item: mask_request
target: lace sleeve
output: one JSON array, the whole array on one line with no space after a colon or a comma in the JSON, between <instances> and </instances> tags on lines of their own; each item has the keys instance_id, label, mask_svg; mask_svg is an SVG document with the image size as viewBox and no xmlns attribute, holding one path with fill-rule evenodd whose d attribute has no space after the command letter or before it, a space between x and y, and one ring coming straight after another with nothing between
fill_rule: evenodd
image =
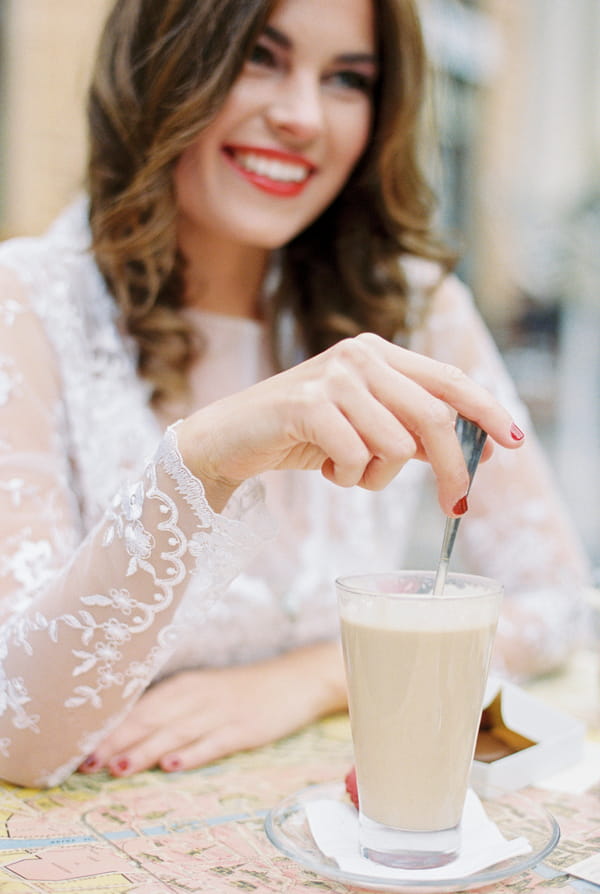
<instances>
[{"instance_id":1,"label":"lace sleeve","mask_svg":"<svg viewBox=\"0 0 600 894\"><path fill-rule=\"evenodd\" d=\"M68 421L62 400L59 368L38 317L33 313L12 273L0 274L0 776L15 783L38 786L56 784L71 773L148 685L173 649L172 618L190 575L194 571L196 599L223 588L258 547L262 534L243 520L213 513L205 500L202 486L184 466L177 448L176 429L169 430L141 479L123 487L98 523L85 537L74 482L76 460L67 444ZM241 506L241 515L253 509Z\"/></svg>"},{"instance_id":2,"label":"lace sleeve","mask_svg":"<svg viewBox=\"0 0 600 894\"><path fill-rule=\"evenodd\" d=\"M520 401L495 345L474 306L470 293L457 279L450 277L440 289L429 323L415 342L415 347L441 360L455 364L498 396L527 434L526 444L516 452L496 448L493 458L479 467L469 498L469 511L461 526L457 560L462 561L465 570L497 578L504 584L506 596L497 638L496 668L518 679L547 671L561 664L568 656L580 633L580 592L589 575L588 563L557 490L553 477L524 407Z\"/></svg>"}]
</instances>

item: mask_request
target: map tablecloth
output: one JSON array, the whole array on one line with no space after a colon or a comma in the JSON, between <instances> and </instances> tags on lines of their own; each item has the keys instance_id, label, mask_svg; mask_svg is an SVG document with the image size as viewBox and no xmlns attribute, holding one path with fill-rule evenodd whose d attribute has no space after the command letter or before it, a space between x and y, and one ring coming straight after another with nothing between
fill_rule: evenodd
<instances>
[{"instance_id":1,"label":"map tablecloth","mask_svg":"<svg viewBox=\"0 0 600 894\"><path fill-rule=\"evenodd\" d=\"M266 812L286 796L310 784L342 779L353 760L347 718L339 715L274 745L239 755L198 771L168 774L153 770L122 781L101 774L92 776L75 775L62 786L45 791L6 786L0 787L0 894L87 892L91 894L162 894L166 892L209 892L213 894L239 894L243 892L345 892L348 888L307 871L279 852L267 839L263 825ZM565 867L600 850L600 788L592 788L581 796L530 789L526 793L552 811L561 826L562 840L541 866L486 889L495 892L588 891L591 887L564 874Z\"/></svg>"}]
</instances>

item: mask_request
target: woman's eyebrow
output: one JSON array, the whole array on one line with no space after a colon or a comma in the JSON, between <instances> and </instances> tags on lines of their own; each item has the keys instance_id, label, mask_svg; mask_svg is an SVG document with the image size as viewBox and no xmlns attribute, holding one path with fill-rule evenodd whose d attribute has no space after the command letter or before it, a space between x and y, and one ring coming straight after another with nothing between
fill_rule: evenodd
<instances>
[{"instance_id":1,"label":"woman's eyebrow","mask_svg":"<svg viewBox=\"0 0 600 894\"><path fill-rule=\"evenodd\" d=\"M372 53L362 53L344 53L336 57L336 63L349 64L367 64L376 66L378 61L376 55ZM263 34L283 49L288 50L292 48L292 41L282 32L268 23L263 30Z\"/></svg>"},{"instance_id":2,"label":"woman's eyebrow","mask_svg":"<svg viewBox=\"0 0 600 894\"><path fill-rule=\"evenodd\" d=\"M378 62L376 55L371 53L345 53L336 57L336 62L353 65L354 64L367 64L377 66Z\"/></svg>"},{"instance_id":3,"label":"woman's eyebrow","mask_svg":"<svg viewBox=\"0 0 600 894\"><path fill-rule=\"evenodd\" d=\"M292 43L288 37L282 32L272 26L267 24L263 29L263 33L276 44L285 49L289 49L292 47Z\"/></svg>"}]
</instances>

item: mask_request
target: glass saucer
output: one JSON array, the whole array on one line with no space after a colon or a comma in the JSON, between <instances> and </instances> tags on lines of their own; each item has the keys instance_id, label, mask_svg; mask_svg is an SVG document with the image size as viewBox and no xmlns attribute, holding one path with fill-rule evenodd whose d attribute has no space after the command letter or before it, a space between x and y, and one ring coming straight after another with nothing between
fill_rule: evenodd
<instances>
[{"instance_id":1,"label":"glass saucer","mask_svg":"<svg viewBox=\"0 0 600 894\"><path fill-rule=\"evenodd\" d=\"M304 867L320 875L349 886L376 891L400 892L404 894L438 894L478 888L520 873L538 864L558 843L561 831L554 817L542 806L518 793L513 792L493 800L482 800L487 814L507 839L526 836L532 848L531 852L503 861L474 874L459 878L427 880L388 879L343 871L319 850L311 834L306 815L306 806L311 802L324 799L347 801L344 783L339 782L311 786L291 795L270 811L265 820L265 830L269 839L278 849Z\"/></svg>"}]
</instances>

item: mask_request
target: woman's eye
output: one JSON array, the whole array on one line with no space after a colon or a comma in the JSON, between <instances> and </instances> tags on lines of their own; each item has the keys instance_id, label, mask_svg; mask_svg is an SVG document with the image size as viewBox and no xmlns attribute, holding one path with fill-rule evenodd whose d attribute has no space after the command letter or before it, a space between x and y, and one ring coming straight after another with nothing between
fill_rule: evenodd
<instances>
[{"instance_id":1,"label":"woman's eye","mask_svg":"<svg viewBox=\"0 0 600 894\"><path fill-rule=\"evenodd\" d=\"M358 71L352 70L343 70L335 73L332 77L333 83L347 89L356 90L367 94L371 94L374 85L371 77Z\"/></svg>"},{"instance_id":2,"label":"woman's eye","mask_svg":"<svg viewBox=\"0 0 600 894\"><path fill-rule=\"evenodd\" d=\"M258 43L253 48L249 56L248 62L257 65L270 67L275 65L276 61L274 53L266 45Z\"/></svg>"}]
</instances>

